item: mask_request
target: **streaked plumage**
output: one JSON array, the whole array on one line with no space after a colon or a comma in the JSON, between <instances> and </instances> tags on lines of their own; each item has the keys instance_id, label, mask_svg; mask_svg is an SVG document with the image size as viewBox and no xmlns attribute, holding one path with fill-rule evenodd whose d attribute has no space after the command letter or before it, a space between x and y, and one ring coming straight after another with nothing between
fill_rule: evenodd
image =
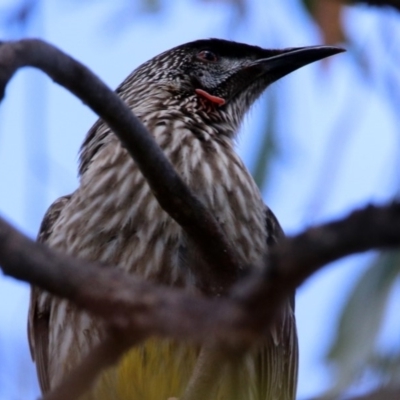
<instances>
[{"instance_id":1,"label":"streaked plumage","mask_svg":"<svg viewBox=\"0 0 400 400\"><path fill-rule=\"evenodd\" d=\"M334 53L333 50L302 61L295 58L280 72L275 64L269 72L257 60L270 58L284 53L226 41L212 39L189 43L166 52L142 65L125 80L117 91L147 127L185 182L217 218L227 236L235 246L242 265L260 268L268 248L281 234L279 225L270 210L266 207L252 178L233 148L233 139L244 114L269 83L301 66ZM55 249L82 258L117 266L128 273L136 273L155 282L196 290L196 279L192 272L202 261L178 225L159 206L142 175L116 137L100 119L88 133L81 150L80 185L75 192L56 201L49 209L43 221L38 239ZM66 301L54 297L33 287L29 318L29 338L42 390L46 392L60 381L65 373L78 363L94 344L104 337L103 323L76 309ZM293 307L288 302L274 326L266 334L264 343L250 352L238 368L221 371L220 387L209 398L261 400L279 399L294 400L297 380L297 340ZM162 400L181 396L191 374L199 349L187 345L152 339L144 345L131 351L118 367L104 375L92 394L95 399L125 399Z\"/></svg>"}]
</instances>

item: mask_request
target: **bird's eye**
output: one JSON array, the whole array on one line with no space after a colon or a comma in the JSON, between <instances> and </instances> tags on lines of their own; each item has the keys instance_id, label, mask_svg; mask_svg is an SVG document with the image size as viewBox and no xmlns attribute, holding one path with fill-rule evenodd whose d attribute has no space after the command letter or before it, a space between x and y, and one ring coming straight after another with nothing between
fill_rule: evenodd
<instances>
[{"instance_id":1,"label":"bird's eye","mask_svg":"<svg viewBox=\"0 0 400 400\"><path fill-rule=\"evenodd\" d=\"M203 61L212 62L216 62L218 59L218 57L212 52L208 50L203 50L197 54L197 58L198 58Z\"/></svg>"}]
</instances>

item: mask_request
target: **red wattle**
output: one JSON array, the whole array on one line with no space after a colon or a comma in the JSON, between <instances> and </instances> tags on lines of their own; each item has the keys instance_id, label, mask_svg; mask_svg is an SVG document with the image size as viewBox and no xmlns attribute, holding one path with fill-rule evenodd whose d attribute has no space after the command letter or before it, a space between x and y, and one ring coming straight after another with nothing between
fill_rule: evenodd
<instances>
[{"instance_id":1,"label":"red wattle","mask_svg":"<svg viewBox=\"0 0 400 400\"><path fill-rule=\"evenodd\" d=\"M217 105L221 106L225 104L225 100L224 99L220 97L214 96L205 91L201 89L195 89L195 92L196 94L205 98L213 103L217 104Z\"/></svg>"}]
</instances>

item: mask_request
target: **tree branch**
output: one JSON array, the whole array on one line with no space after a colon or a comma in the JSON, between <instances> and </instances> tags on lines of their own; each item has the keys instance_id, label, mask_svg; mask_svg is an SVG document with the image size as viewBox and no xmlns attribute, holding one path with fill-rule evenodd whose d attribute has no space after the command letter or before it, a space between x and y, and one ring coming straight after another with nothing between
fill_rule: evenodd
<instances>
[{"instance_id":1,"label":"tree branch","mask_svg":"<svg viewBox=\"0 0 400 400\"><path fill-rule=\"evenodd\" d=\"M90 263L64 255L33 241L21 234L0 218L0 263L6 274L35 285L55 295L68 299L80 307L105 320L128 337L138 331L142 332L143 336L156 335L199 342L214 341L228 348L246 346L258 339L272 321L289 293L325 264L347 255L375 248L400 246L400 204L394 204L386 207L369 207L355 212L341 220L312 228L297 236L286 239L272 250L268 263L268 267L264 273L257 271L234 287L231 298L206 298L199 295L189 294L182 290L159 286L139 279L115 268L110 268L94 263Z\"/></svg>"},{"instance_id":2,"label":"tree branch","mask_svg":"<svg viewBox=\"0 0 400 400\"><path fill-rule=\"evenodd\" d=\"M249 342L257 338L260 333L273 319L277 311L288 295L306 279L329 262L350 254L376 248L400 246L400 204L394 204L386 207L369 207L352 213L347 218L309 229L299 235L286 239L272 250L265 273L255 272L234 287L231 298L214 299L187 293L181 290L156 285L125 273L117 269L83 261L64 255L33 241L21 234L0 218L0 263L6 274L35 285L53 294L67 299L97 316L104 318L113 326L127 333L139 330L143 333L199 341L209 338L226 343Z\"/></svg>"},{"instance_id":3,"label":"tree branch","mask_svg":"<svg viewBox=\"0 0 400 400\"><path fill-rule=\"evenodd\" d=\"M155 335L198 342L214 341L228 348L251 344L264 332L289 294L306 279L329 262L350 254L376 248L400 246L400 204L393 204L385 207L369 207L352 213L347 218L309 229L299 235L287 239L272 249L265 273L255 272L234 287L232 297L215 299L187 293L182 290L154 285L117 269L83 261L64 255L33 241L21 234L0 218L0 260L4 273L42 288L55 295L68 299L80 307L105 320L127 337L140 331L143 336Z\"/></svg>"},{"instance_id":4,"label":"tree branch","mask_svg":"<svg viewBox=\"0 0 400 400\"><path fill-rule=\"evenodd\" d=\"M400 203L394 203L388 206L380 207L370 206L353 212L347 217L333 222L310 228L296 236L284 239L276 246L271 249L267 268L249 277L246 282L240 283L233 290L235 298L247 306L250 313L258 314L259 321L271 321L282 302L299 286L308 278L328 263L351 254L362 252L373 249L391 248L400 246ZM258 320L254 317L253 322ZM263 306L268 303L268 307Z\"/></svg>"},{"instance_id":5,"label":"tree branch","mask_svg":"<svg viewBox=\"0 0 400 400\"><path fill-rule=\"evenodd\" d=\"M35 67L43 71L56 82L70 91L86 104L107 123L120 140L137 164L150 186L161 207L181 226L208 262L206 271L194 271L202 289L211 294L220 294L228 290L237 278L233 272L240 269L235 249L225 236L220 226L214 217L208 210L191 192L174 169L158 145L140 121L123 101L85 66L54 47L40 40L27 39L14 42L0 42L0 101L3 97L6 85L16 71L20 68L27 66ZM219 265L219 268L211 268L211 265Z\"/></svg>"},{"instance_id":6,"label":"tree branch","mask_svg":"<svg viewBox=\"0 0 400 400\"><path fill-rule=\"evenodd\" d=\"M152 334L182 339L191 337L198 342L213 332L222 337L229 333L225 329L233 329L229 319L241 311L226 299L222 301L198 295L190 295L183 291L164 286L159 286L144 280L132 274L128 274L114 267L107 267L98 263L91 263L62 254L30 239L20 233L0 218L0 264L5 274L30 283L58 296L69 300L78 306L107 321L111 327L133 333L139 329L145 334ZM218 321L222 321L222 330L213 331ZM214 314L216 305L219 309ZM228 318L222 314L231 315Z\"/></svg>"},{"instance_id":7,"label":"tree branch","mask_svg":"<svg viewBox=\"0 0 400 400\"><path fill-rule=\"evenodd\" d=\"M371 6L382 7L391 7L396 9L400 12L400 0L348 0L349 3L354 4L366 4Z\"/></svg>"},{"instance_id":8,"label":"tree branch","mask_svg":"<svg viewBox=\"0 0 400 400\"><path fill-rule=\"evenodd\" d=\"M345 400L399 400L400 398L400 387L387 387L385 388L381 388L377 390L361 396L353 397L349 398L345 398Z\"/></svg>"}]
</instances>

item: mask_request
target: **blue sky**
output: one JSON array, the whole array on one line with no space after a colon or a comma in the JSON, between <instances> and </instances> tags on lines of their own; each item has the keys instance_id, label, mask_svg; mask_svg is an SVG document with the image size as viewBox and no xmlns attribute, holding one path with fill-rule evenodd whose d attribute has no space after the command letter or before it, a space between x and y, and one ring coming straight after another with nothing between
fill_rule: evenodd
<instances>
[{"instance_id":1,"label":"blue sky","mask_svg":"<svg viewBox=\"0 0 400 400\"><path fill-rule=\"evenodd\" d=\"M358 8L347 11L344 16L346 31L356 45L352 52L336 56L328 64L316 63L294 73L275 84L273 89L279 93L277 109L280 156L273 165L270 183L264 194L265 201L277 215L287 233L295 233L309 225L346 215L350 209L372 202L381 203L393 197L399 177L395 174L398 144L395 115L384 96L378 73L379 68L391 68L386 61L386 51L376 34L383 25L393 25L394 46L398 44L399 28L394 25L398 20L394 14ZM290 47L322 43L318 31L296 0L273 2L252 0L247 19L239 23L226 4L183 0L169 3L165 12L156 16L143 16L131 19L111 1L88 2L44 0L34 21L24 35L44 38L87 65L111 87L116 87L136 66L162 51L181 43L200 38L221 37L268 47ZM34 237L46 208L58 197L74 190L77 184L77 155L80 144L96 116L78 100L36 70L20 71L7 88L7 95L0 108L0 213L24 232ZM326 388L331 378L322 358L330 342L340 308L357 277L362 271L370 255L349 257L328 267L305 283L297 293L297 313L301 352L299 398L313 395ZM26 316L29 293L28 286L0 276L0 400L19 399L34 399L38 394L34 369L30 360L26 336ZM265 112L265 100L261 99L246 118L238 142L239 152L251 168L261 139L261 125ZM362 69L354 62L357 51L367 45L375 90L366 79ZM393 317L394 309L390 314L381 340L390 344L399 327ZM0 32L3 38L18 38L18 33ZM337 168L324 170L323 166L328 158ZM0 7L12 2L0 0Z\"/></svg>"}]
</instances>

